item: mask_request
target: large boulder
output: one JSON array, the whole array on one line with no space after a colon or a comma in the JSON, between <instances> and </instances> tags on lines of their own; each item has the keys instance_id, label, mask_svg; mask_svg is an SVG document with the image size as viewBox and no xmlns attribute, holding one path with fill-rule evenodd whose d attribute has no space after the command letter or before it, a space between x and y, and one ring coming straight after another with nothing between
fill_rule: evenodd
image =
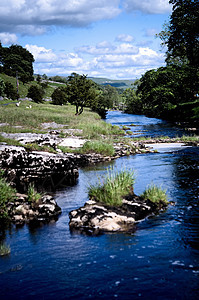
<instances>
[{"instance_id":1,"label":"large boulder","mask_svg":"<svg viewBox=\"0 0 199 300\"><path fill-rule=\"evenodd\" d=\"M147 217L147 216L155 214L164 209L168 206L165 202L161 201L156 204L149 200L145 200L141 197L134 195L129 195L124 198L121 206L109 206L103 203L92 200L87 201L84 206L76 210L71 211L69 214L70 219L69 226L72 231L88 232L96 234L102 232L133 231L135 227L135 223Z\"/></svg>"}]
</instances>

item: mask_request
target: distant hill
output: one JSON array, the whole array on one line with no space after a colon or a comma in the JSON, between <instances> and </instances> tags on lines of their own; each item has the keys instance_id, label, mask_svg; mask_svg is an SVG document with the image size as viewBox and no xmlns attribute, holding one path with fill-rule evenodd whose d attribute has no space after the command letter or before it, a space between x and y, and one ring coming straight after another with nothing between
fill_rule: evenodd
<instances>
[{"instance_id":1,"label":"distant hill","mask_svg":"<svg viewBox=\"0 0 199 300\"><path fill-rule=\"evenodd\" d=\"M107 86L105 85L110 85L117 88L121 89L125 89L124 90L131 87L131 84L137 79L127 80L115 80L104 78L99 78L91 77L87 77L96 83L102 85Z\"/></svg>"}]
</instances>

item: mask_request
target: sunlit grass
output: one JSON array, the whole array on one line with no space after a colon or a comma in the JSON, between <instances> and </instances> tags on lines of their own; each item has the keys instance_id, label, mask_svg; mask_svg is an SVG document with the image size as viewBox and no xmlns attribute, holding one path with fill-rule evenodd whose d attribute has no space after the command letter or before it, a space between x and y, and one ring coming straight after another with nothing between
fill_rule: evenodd
<instances>
[{"instance_id":1,"label":"sunlit grass","mask_svg":"<svg viewBox=\"0 0 199 300\"><path fill-rule=\"evenodd\" d=\"M4 256L9 255L11 251L10 246L5 244L6 243L1 243L0 246L0 256Z\"/></svg>"},{"instance_id":2,"label":"sunlit grass","mask_svg":"<svg viewBox=\"0 0 199 300\"><path fill-rule=\"evenodd\" d=\"M101 202L111 206L120 206L122 203L122 199L125 195L129 194L133 187L134 182L135 180L133 171L129 171L125 170L121 171L116 171L113 169L109 169L107 172L107 177L102 180L99 179L98 185L91 185L89 188L88 192L90 199L93 199L99 202Z\"/></svg>"},{"instance_id":3,"label":"sunlit grass","mask_svg":"<svg viewBox=\"0 0 199 300\"><path fill-rule=\"evenodd\" d=\"M161 188L161 187L156 185L152 183L153 184L149 185L141 195L145 200L149 199L151 201L157 204L158 203L161 201L165 203L166 204L168 204L168 198L166 192L166 190Z\"/></svg>"}]
</instances>

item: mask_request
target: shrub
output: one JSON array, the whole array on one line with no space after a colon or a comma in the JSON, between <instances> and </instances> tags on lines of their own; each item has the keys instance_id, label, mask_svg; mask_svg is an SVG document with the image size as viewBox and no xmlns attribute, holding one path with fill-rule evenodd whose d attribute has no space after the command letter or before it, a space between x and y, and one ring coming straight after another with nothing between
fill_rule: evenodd
<instances>
[{"instance_id":1,"label":"shrub","mask_svg":"<svg viewBox=\"0 0 199 300\"><path fill-rule=\"evenodd\" d=\"M41 199L42 195L36 191L34 185L30 185L28 189L28 202L32 203L36 203Z\"/></svg>"},{"instance_id":2,"label":"shrub","mask_svg":"<svg viewBox=\"0 0 199 300\"><path fill-rule=\"evenodd\" d=\"M1 243L0 246L0 256L2 256L9 255L11 250L10 251L10 246L7 245L3 243Z\"/></svg>"},{"instance_id":3,"label":"shrub","mask_svg":"<svg viewBox=\"0 0 199 300\"><path fill-rule=\"evenodd\" d=\"M145 188L145 191L141 195L145 200L148 199L153 202L156 203L160 203L158 202L162 201L166 204L168 204L167 196L166 194L166 190L164 190L160 187L159 187L154 184L150 184L146 190Z\"/></svg>"},{"instance_id":4,"label":"shrub","mask_svg":"<svg viewBox=\"0 0 199 300\"><path fill-rule=\"evenodd\" d=\"M6 204L10 201L14 200L15 198L16 193L15 189L12 188L6 181L3 177L3 173L1 170L0 175L0 219L7 218L8 218L8 214Z\"/></svg>"},{"instance_id":5,"label":"shrub","mask_svg":"<svg viewBox=\"0 0 199 300\"><path fill-rule=\"evenodd\" d=\"M125 170L120 172L115 172L114 169L109 169L107 177L104 182L100 182L100 180L98 186L91 185L88 192L89 196L91 199L95 199L96 201L104 203L111 206L120 206L122 203L122 197L129 194L133 189L133 185L135 180L134 177L134 172Z\"/></svg>"},{"instance_id":6,"label":"shrub","mask_svg":"<svg viewBox=\"0 0 199 300\"><path fill-rule=\"evenodd\" d=\"M28 92L27 97L31 98L34 102L38 103L42 103L43 101L44 92L42 88L38 86L35 85L31 85L28 90Z\"/></svg>"},{"instance_id":7,"label":"shrub","mask_svg":"<svg viewBox=\"0 0 199 300\"><path fill-rule=\"evenodd\" d=\"M4 82L0 77L0 96L3 96L4 94L5 86Z\"/></svg>"},{"instance_id":8,"label":"shrub","mask_svg":"<svg viewBox=\"0 0 199 300\"><path fill-rule=\"evenodd\" d=\"M112 156L116 153L115 152L113 145L110 144L105 142L99 141L87 141L83 146L81 149L81 153L96 153L104 155Z\"/></svg>"},{"instance_id":9,"label":"shrub","mask_svg":"<svg viewBox=\"0 0 199 300\"><path fill-rule=\"evenodd\" d=\"M11 100L15 100L19 98L19 96L16 89L13 85L12 83L8 82L6 82L5 85L4 93L5 93L7 97L13 99Z\"/></svg>"},{"instance_id":10,"label":"shrub","mask_svg":"<svg viewBox=\"0 0 199 300\"><path fill-rule=\"evenodd\" d=\"M57 88L56 88L52 94L51 96L52 98L52 103L56 105L60 105L68 103L67 102L67 94L66 87L62 86Z\"/></svg>"}]
</instances>

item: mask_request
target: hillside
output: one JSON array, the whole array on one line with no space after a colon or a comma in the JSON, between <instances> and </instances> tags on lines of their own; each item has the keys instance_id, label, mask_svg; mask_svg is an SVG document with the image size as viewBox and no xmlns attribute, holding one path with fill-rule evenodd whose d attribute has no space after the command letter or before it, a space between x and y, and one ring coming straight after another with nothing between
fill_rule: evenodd
<instances>
[{"instance_id":1,"label":"hillside","mask_svg":"<svg viewBox=\"0 0 199 300\"><path fill-rule=\"evenodd\" d=\"M90 77L88 78L92 80L96 83L102 85L110 85L117 88L121 89L125 89L124 90L131 87L131 84L137 79L127 80L116 80L104 78L100 78Z\"/></svg>"}]
</instances>

